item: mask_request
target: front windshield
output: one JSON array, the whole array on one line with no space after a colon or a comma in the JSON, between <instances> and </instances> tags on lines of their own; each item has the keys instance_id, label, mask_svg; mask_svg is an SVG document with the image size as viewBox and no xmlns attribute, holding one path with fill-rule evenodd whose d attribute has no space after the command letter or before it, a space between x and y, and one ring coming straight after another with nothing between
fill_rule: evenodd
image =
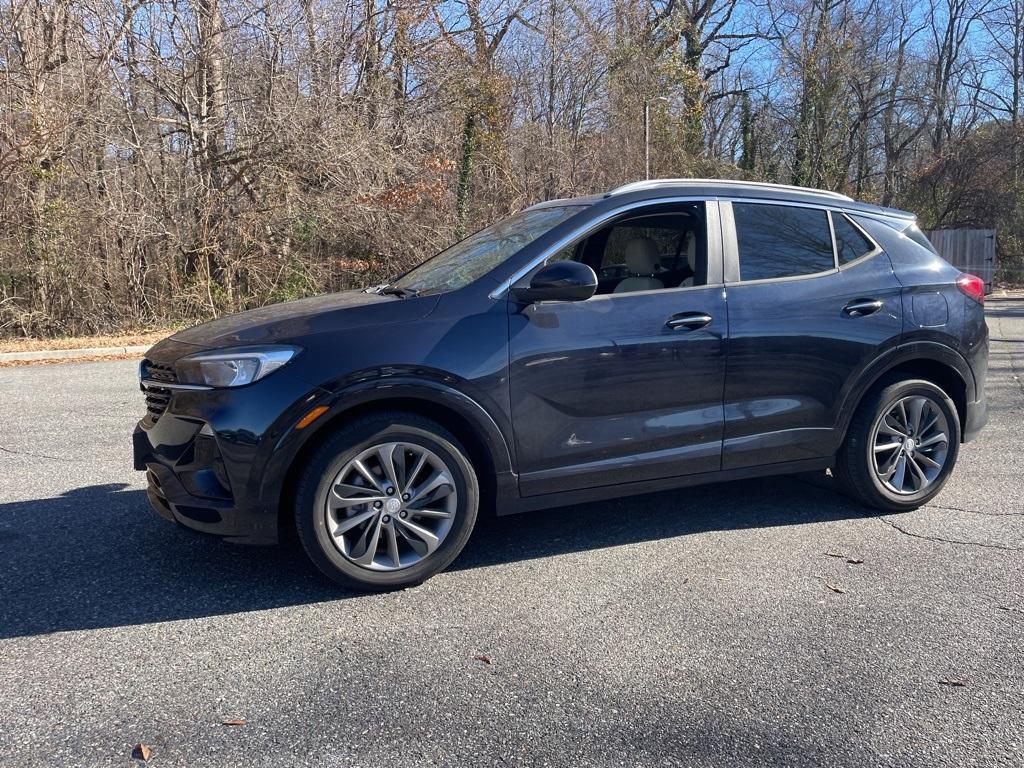
<instances>
[{"instance_id":1,"label":"front windshield","mask_svg":"<svg viewBox=\"0 0 1024 768\"><path fill-rule=\"evenodd\" d=\"M581 206L554 206L523 211L481 230L448 248L399 278L391 287L421 295L455 290L464 287L492 269L564 220L581 210Z\"/></svg>"}]
</instances>

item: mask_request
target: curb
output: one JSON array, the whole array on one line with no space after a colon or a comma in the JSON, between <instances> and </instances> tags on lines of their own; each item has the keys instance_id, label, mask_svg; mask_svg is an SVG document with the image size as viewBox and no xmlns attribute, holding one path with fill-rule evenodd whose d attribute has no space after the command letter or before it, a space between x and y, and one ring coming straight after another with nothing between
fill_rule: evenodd
<instances>
[{"instance_id":1,"label":"curb","mask_svg":"<svg viewBox=\"0 0 1024 768\"><path fill-rule=\"evenodd\" d=\"M153 345L138 345L136 346L100 347L58 350L40 350L21 352L12 352L0 353L0 362L12 361L71 360L78 358L112 355L137 355L141 356Z\"/></svg>"}]
</instances>

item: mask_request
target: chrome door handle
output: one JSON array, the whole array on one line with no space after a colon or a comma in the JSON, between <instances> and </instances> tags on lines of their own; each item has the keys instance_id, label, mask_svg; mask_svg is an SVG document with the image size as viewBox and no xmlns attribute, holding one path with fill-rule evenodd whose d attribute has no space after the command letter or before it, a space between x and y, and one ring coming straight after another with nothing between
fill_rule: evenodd
<instances>
[{"instance_id":1,"label":"chrome door handle","mask_svg":"<svg viewBox=\"0 0 1024 768\"><path fill-rule=\"evenodd\" d=\"M705 313L695 312L688 312L675 315L669 318L665 325L669 328L675 330L684 328L690 330L696 330L704 327L711 323L713 318L709 315Z\"/></svg>"},{"instance_id":2,"label":"chrome door handle","mask_svg":"<svg viewBox=\"0 0 1024 768\"><path fill-rule=\"evenodd\" d=\"M877 311L882 308L883 304L882 300L870 299L855 299L844 305L843 312L852 317L859 317L869 315Z\"/></svg>"}]
</instances>

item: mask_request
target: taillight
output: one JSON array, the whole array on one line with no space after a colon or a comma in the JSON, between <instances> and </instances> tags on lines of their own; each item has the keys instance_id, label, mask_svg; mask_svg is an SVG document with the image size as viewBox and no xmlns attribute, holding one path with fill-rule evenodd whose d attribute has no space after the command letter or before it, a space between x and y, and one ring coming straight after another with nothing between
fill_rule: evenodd
<instances>
[{"instance_id":1,"label":"taillight","mask_svg":"<svg viewBox=\"0 0 1024 768\"><path fill-rule=\"evenodd\" d=\"M960 291L973 300L980 304L984 304L985 298L985 288L983 280L979 277L968 273L962 273L957 279L956 284Z\"/></svg>"}]
</instances>

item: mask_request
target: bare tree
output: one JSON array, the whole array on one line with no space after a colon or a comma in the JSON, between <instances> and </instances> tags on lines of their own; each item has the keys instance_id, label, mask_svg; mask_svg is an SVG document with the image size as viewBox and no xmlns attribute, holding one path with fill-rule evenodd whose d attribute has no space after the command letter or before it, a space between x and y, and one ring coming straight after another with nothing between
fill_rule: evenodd
<instances>
[{"instance_id":1,"label":"bare tree","mask_svg":"<svg viewBox=\"0 0 1024 768\"><path fill-rule=\"evenodd\" d=\"M724 175L825 186L919 211L925 225L968 223L999 227L1002 258L1024 250L1021 101L1024 82L1024 7L1019 0L544 0L141 0L0 0L0 333L12 334L74 333L184 322L318 292L378 281L418 261L474 227L537 200L600 191L642 172L644 104L652 104L652 160L659 175Z\"/></svg>"}]
</instances>

